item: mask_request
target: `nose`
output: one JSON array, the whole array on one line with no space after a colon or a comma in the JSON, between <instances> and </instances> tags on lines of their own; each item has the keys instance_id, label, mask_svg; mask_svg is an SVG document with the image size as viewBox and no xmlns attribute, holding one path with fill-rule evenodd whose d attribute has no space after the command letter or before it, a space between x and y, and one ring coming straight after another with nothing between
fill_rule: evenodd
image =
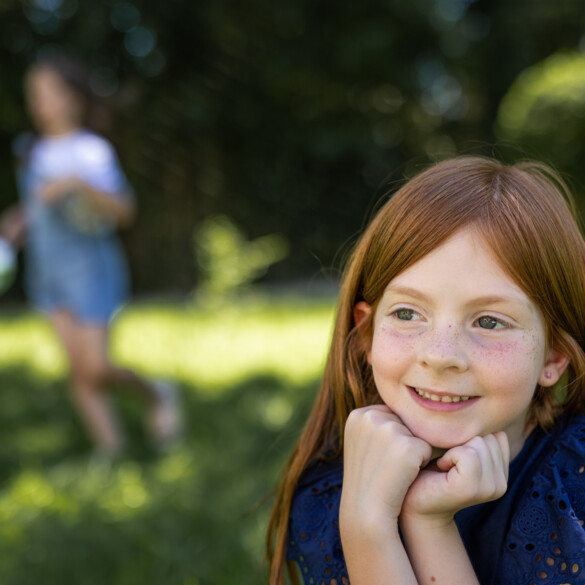
<instances>
[{"instance_id":1,"label":"nose","mask_svg":"<svg viewBox=\"0 0 585 585\"><path fill-rule=\"evenodd\" d=\"M463 336L462 332L458 330L456 326L448 323L443 325L434 327L430 329L419 338L418 355L419 363L424 366L439 371L447 370L458 371L465 371L468 367L468 358L465 349Z\"/></svg>"}]
</instances>

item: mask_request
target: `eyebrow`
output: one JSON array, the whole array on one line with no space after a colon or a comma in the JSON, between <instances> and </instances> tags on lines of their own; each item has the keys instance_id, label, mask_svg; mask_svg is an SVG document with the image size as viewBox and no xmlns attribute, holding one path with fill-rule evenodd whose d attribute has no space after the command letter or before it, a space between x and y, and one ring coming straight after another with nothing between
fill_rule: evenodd
<instances>
[{"instance_id":1,"label":"eyebrow","mask_svg":"<svg viewBox=\"0 0 585 585\"><path fill-rule=\"evenodd\" d=\"M383 294L392 293L400 294L413 297L424 301L428 301L429 297L425 294L417 289L406 286L398 285L398 286L390 284L386 288Z\"/></svg>"},{"instance_id":2,"label":"eyebrow","mask_svg":"<svg viewBox=\"0 0 585 585\"><path fill-rule=\"evenodd\" d=\"M511 303L521 306L531 311L533 310L531 305L518 297L492 294L482 296L473 298L467 305L493 305ZM430 297L418 289L402 285L389 285L384 292L384 294L388 293L395 294L400 294L412 297L426 302L430 302Z\"/></svg>"}]
</instances>

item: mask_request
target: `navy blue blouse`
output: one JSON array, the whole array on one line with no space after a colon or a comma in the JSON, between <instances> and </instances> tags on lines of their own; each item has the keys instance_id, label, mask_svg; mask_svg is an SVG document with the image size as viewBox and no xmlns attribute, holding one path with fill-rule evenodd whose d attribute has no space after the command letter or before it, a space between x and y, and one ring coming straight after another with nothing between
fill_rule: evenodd
<instances>
[{"instance_id":1,"label":"navy blue blouse","mask_svg":"<svg viewBox=\"0 0 585 585\"><path fill-rule=\"evenodd\" d=\"M470 507L456 514L455 520L479 581L483 585L585 585L585 414L564 422L548 435L537 429L529 436L522 450L511 463L507 493L498 500ZM291 512L287 558L299 564L306 585L348 585L349 581L343 555L338 525L338 519L343 473L342 459L317 464L305 472L296 489Z\"/></svg>"}]
</instances>

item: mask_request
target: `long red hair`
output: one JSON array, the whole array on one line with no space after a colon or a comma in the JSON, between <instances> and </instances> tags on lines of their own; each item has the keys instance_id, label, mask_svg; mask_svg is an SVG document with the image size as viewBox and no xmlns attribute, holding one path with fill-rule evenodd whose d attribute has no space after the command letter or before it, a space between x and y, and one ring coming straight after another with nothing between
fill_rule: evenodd
<instances>
[{"instance_id":1,"label":"long red hair","mask_svg":"<svg viewBox=\"0 0 585 585\"><path fill-rule=\"evenodd\" d=\"M373 332L371 319L357 327L353 319L353 307L362 299L375 308L388 282L465 227L473 227L491 248L503 268L542 312L547 328L547 343L569 357L570 361L561 391L537 386L528 415L527 424L534 422L546 430L562 415L585 412L585 244L576 220L573 201L562 179L544 164L528 162L507 166L494 160L477 157L458 157L434 165L413 178L394 194L378 212L358 242L345 271L339 299L337 317L322 385L311 415L286 467L278 489L268 531L268 553L271 585L283 585L290 509L295 487L303 471L315 460L341 456L345 421L353 409L380 402L364 349Z\"/></svg>"}]
</instances>

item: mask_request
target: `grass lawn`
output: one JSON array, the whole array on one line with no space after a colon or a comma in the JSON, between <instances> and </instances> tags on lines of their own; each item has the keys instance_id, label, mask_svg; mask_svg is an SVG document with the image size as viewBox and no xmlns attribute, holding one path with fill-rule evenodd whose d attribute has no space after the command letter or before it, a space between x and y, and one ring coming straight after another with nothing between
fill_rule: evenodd
<instances>
[{"instance_id":1,"label":"grass lawn","mask_svg":"<svg viewBox=\"0 0 585 585\"><path fill-rule=\"evenodd\" d=\"M120 313L113 328L112 351L115 362L130 366L148 376L175 380L181 387L188 426L184 441L166 456L155 456L145 444L140 406L127 398L116 399L129 437L129 455L113 463L95 458L68 400L64 357L45 319L26 310L0 312L0 584L5 585L107 585L248 585L264 583L263 553L265 528L271 504L269 496L315 396L330 335L334 300L273 299L251 298L236 305L206 310L195 305L131 304Z\"/></svg>"}]
</instances>

